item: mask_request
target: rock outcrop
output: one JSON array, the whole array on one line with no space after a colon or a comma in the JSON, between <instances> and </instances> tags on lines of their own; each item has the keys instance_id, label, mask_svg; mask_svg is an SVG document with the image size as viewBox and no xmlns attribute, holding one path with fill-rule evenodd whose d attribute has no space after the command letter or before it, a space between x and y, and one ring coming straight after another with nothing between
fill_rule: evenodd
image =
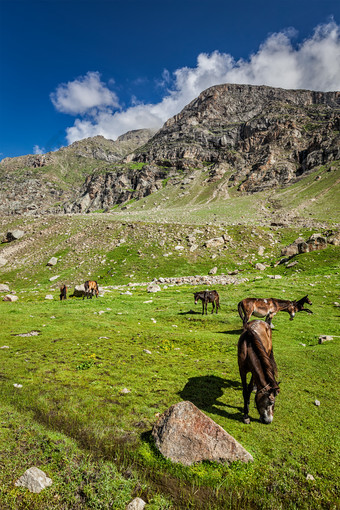
<instances>
[{"instance_id":1,"label":"rock outcrop","mask_svg":"<svg viewBox=\"0 0 340 510\"><path fill-rule=\"evenodd\" d=\"M188 401L184 401L172 406L162 414L153 428L152 433L156 446L164 456L177 463L188 465L205 460L230 463L236 461L248 462L253 461L253 457L229 434L221 427L210 418L200 411L195 405Z\"/></svg>"}]
</instances>

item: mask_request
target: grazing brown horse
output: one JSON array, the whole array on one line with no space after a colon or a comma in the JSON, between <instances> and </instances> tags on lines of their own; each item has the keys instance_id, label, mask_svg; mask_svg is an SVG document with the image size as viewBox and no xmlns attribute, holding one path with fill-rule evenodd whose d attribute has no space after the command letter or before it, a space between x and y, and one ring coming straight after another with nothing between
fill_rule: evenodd
<instances>
[{"instance_id":1,"label":"grazing brown horse","mask_svg":"<svg viewBox=\"0 0 340 510\"><path fill-rule=\"evenodd\" d=\"M273 354L272 345L272 332L270 326L264 321L254 320L246 325L239 339L238 346L238 358L239 370L243 387L244 413L243 422L249 424L251 419L248 417L250 397L255 383L256 387L255 403L262 423L268 424L272 422L275 402L275 398L279 392L279 386L275 379L277 369ZM247 373L251 371L251 378L248 386L247 384Z\"/></svg>"},{"instance_id":2,"label":"grazing brown horse","mask_svg":"<svg viewBox=\"0 0 340 510\"><path fill-rule=\"evenodd\" d=\"M66 300L67 296L67 288L65 284L63 284L60 288L60 300Z\"/></svg>"},{"instance_id":3,"label":"grazing brown horse","mask_svg":"<svg viewBox=\"0 0 340 510\"><path fill-rule=\"evenodd\" d=\"M96 281L87 281L84 283L85 293L83 297L84 300L86 294L88 300L89 296L92 300L93 294L94 296L95 294L98 299L99 290L98 285Z\"/></svg>"},{"instance_id":4,"label":"grazing brown horse","mask_svg":"<svg viewBox=\"0 0 340 510\"><path fill-rule=\"evenodd\" d=\"M214 290L210 291L203 291L194 293L195 303L196 305L199 299L200 300L202 301L202 314L206 313L207 315L207 305L208 303L212 303L212 311L211 313L213 314L216 304L216 315L218 312L218 308L220 307L219 300L219 294Z\"/></svg>"},{"instance_id":5,"label":"grazing brown horse","mask_svg":"<svg viewBox=\"0 0 340 510\"><path fill-rule=\"evenodd\" d=\"M293 301L271 298L266 299L254 298L246 298L238 303L238 311L243 323L243 327L247 324L252 314L253 315L260 318L265 317L265 321L273 328L272 319L279 311L283 311L288 312L290 316L290 320L293 320L296 313L304 311L312 315L312 311L303 307L305 303L312 304L307 295L297 301Z\"/></svg>"}]
</instances>

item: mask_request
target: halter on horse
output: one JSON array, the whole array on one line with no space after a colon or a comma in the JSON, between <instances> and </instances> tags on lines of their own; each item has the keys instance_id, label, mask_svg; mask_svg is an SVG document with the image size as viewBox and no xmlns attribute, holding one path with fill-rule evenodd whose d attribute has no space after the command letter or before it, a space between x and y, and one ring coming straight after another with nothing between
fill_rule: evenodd
<instances>
[{"instance_id":1,"label":"halter on horse","mask_svg":"<svg viewBox=\"0 0 340 510\"><path fill-rule=\"evenodd\" d=\"M273 421L275 398L279 392L279 386L275 378L277 369L272 350L272 332L270 327L265 321L254 320L247 324L239 339L238 346L238 358L239 370L243 387L244 413L243 422L249 424L251 419L248 417L250 397L255 383L257 390L255 397L255 402L262 423L268 424ZM251 372L251 380L247 386L247 372Z\"/></svg>"}]
</instances>

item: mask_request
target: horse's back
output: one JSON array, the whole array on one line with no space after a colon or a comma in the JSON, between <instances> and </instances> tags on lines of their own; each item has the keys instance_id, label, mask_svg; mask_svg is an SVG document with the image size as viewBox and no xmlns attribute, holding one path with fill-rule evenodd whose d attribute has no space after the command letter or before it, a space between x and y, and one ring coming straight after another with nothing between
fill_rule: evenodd
<instances>
[{"instance_id":1,"label":"horse's back","mask_svg":"<svg viewBox=\"0 0 340 510\"><path fill-rule=\"evenodd\" d=\"M270 353L272 349L272 330L270 326L267 322L258 320L253 320L246 325L245 331L248 331L251 335L255 335L260 338L261 342L267 353Z\"/></svg>"}]
</instances>

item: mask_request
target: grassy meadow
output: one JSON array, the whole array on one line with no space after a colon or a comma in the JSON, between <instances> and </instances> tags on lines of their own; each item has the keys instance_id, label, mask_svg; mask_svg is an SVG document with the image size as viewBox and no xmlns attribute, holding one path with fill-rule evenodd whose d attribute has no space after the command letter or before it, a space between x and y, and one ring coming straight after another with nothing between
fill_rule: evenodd
<instances>
[{"instance_id":1,"label":"grassy meadow","mask_svg":"<svg viewBox=\"0 0 340 510\"><path fill-rule=\"evenodd\" d=\"M234 241L228 249L217 252L217 257L206 251L178 253L172 248L185 234L185 227L142 226L138 230L107 220L94 220L90 217L58 220L64 222L53 230L53 220L45 217L46 236L43 223L25 220L32 239L23 252L17 251L24 262L2 268L1 283L8 283L20 298L16 303L0 302L1 339L0 344L0 508L6 509L124 509L134 496L143 497L149 509L336 509L339 503L338 470L339 438L337 434L339 371L339 309L333 303L340 300L339 275L339 248L329 245L326 250L296 256L299 265L289 269L282 265L260 272L253 269L256 260L272 264L277 260L282 246L313 231L290 229L260 229L255 233L243 226L227 228ZM277 398L273 424L262 425L251 399L250 426L242 423L242 391L237 362L237 344L242 325L237 313L237 304L242 298L252 296L297 299L308 294L313 303L313 315L299 313L292 322L284 312L274 319L273 344L281 391ZM225 465L206 462L188 467L173 464L157 453L150 432L159 414L180 400L190 400L240 442L254 456L254 463ZM221 309L218 314L201 316L201 305L194 306L193 292L208 286L163 285L160 293L147 293L146 286L128 285L161 277L206 274L215 264L219 274L238 268L245 281L237 285L213 286L220 294ZM99 299L85 300L75 297L59 302L58 283L81 284L90 272L104 289ZM36 495L13 484L32 465L39 467L53 480L53 485ZM110 238L83 247L83 230L91 240L105 231ZM55 254L62 260L51 272L46 266L46 259ZM333 340L319 345L319 335L334 335ZM263 258L257 255L258 243L267 247ZM211 238L226 227L209 227ZM60 274L59 282L48 281L51 274ZM165 245L157 243L165 231ZM53 294L54 300L45 299L46 294ZM276 273L281 279L268 278ZM242 259L247 246L249 254ZM243 245L245 235L250 239Z\"/></svg>"}]
</instances>

